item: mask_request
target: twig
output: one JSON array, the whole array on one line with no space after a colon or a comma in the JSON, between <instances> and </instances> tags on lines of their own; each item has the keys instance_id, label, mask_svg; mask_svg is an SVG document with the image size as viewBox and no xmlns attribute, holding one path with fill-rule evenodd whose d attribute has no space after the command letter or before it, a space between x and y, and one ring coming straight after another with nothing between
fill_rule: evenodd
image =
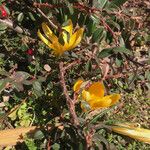
<instances>
[{"instance_id":1,"label":"twig","mask_svg":"<svg viewBox=\"0 0 150 150\"><path fill-rule=\"evenodd\" d=\"M70 68L74 65L78 64L79 65L80 64L80 60L76 60L71 63L68 64L70 65L65 66L64 70L65 69L66 70Z\"/></svg>"},{"instance_id":2,"label":"twig","mask_svg":"<svg viewBox=\"0 0 150 150\"><path fill-rule=\"evenodd\" d=\"M119 44L116 36L114 32L106 22L103 18L102 20L102 17L99 17L101 21L102 25L103 24L107 31L109 31L113 37L115 41L116 45L118 45Z\"/></svg>"},{"instance_id":3,"label":"twig","mask_svg":"<svg viewBox=\"0 0 150 150\"><path fill-rule=\"evenodd\" d=\"M39 8L43 7L52 9L57 8L64 8L64 5L62 4L52 4L54 5L47 3L40 3L34 2L33 5L34 6Z\"/></svg>"},{"instance_id":4,"label":"twig","mask_svg":"<svg viewBox=\"0 0 150 150\"><path fill-rule=\"evenodd\" d=\"M138 66L144 67L145 65L139 62L134 60L134 58L127 56L129 55L124 54L126 58L137 66L140 65Z\"/></svg>"},{"instance_id":5,"label":"twig","mask_svg":"<svg viewBox=\"0 0 150 150\"><path fill-rule=\"evenodd\" d=\"M51 143L50 139L48 139L47 144L47 150L50 150L51 148Z\"/></svg>"},{"instance_id":6,"label":"twig","mask_svg":"<svg viewBox=\"0 0 150 150\"><path fill-rule=\"evenodd\" d=\"M71 115L73 124L76 126L80 125L79 124L79 123L75 110L75 104L71 98L70 97L68 93L68 92L65 82L65 68L62 61L61 63L60 61L59 65L60 73L60 82L63 89L63 92L66 98L66 102Z\"/></svg>"},{"instance_id":7,"label":"twig","mask_svg":"<svg viewBox=\"0 0 150 150\"><path fill-rule=\"evenodd\" d=\"M23 34L23 33L27 35L32 35L27 31L26 31L20 27L19 26L15 26L15 28L13 22L10 20L6 19L2 20L4 19L0 19L0 23L3 23L4 24L15 31L21 34Z\"/></svg>"},{"instance_id":8,"label":"twig","mask_svg":"<svg viewBox=\"0 0 150 150\"><path fill-rule=\"evenodd\" d=\"M48 18L40 8L37 8L37 11L48 21L52 28L56 29L57 31L58 29L58 27Z\"/></svg>"},{"instance_id":9,"label":"twig","mask_svg":"<svg viewBox=\"0 0 150 150\"><path fill-rule=\"evenodd\" d=\"M66 70L77 64L79 65L81 63L80 60L76 60L74 61L71 63L70 63L66 66L63 68ZM79 95L80 94L75 92L73 96L73 101L75 105L76 103Z\"/></svg>"}]
</instances>

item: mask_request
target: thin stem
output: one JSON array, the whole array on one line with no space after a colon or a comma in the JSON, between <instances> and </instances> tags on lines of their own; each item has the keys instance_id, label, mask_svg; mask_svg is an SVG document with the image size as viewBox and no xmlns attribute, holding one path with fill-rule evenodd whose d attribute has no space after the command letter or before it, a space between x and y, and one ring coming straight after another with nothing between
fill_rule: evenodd
<instances>
[{"instance_id":1,"label":"thin stem","mask_svg":"<svg viewBox=\"0 0 150 150\"><path fill-rule=\"evenodd\" d=\"M52 28L56 29L57 31L58 29L58 27L48 18L40 8L37 8L37 11L48 21Z\"/></svg>"},{"instance_id":2,"label":"thin stem","mask_svg":"<svg viewBox=\"0 0 150 150\"><path fill-rule=\"evenodd\" d=\"M65 72L66 72L63 62L61 62L59 63L60 75L60 82L63 89L63 92L66 98L66 102L71 115L73 124L76 126L80 125L79 124L79 123L75 110L75 104L71 98L70 97L68 93L68 92L65 82Z\"/></svg>"}]
</instances>

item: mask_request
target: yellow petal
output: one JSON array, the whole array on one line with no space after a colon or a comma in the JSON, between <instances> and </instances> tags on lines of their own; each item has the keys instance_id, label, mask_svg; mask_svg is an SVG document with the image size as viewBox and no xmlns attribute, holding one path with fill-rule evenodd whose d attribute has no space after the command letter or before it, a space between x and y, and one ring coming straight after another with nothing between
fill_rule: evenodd
<instances>
[{"instance_id":1,"label":"yellow petal","mask_svg":"<svg viewBox=\"0 0 150 150\"><path fill-rule=\"evenodd\" d=\"M81 41L83 34L84 28L81 28L75 32L70 38L69 43L69 50L75 48Z\"/></svg>"},{"instance_id":2,"label":"yellow petal","mask_svg":"<svg viewBox=\"0 0 150 150\"><path fill-rule=\"evenodd\" d=\"M109 97L101 97L103 98L95 99L91 100L88 102L92 109L105 108L110 106L112 101Z\"/></svg>"},{"instance_id":3,"label":"yellow petal","mask_svg":"<svg viewBox=\"0 0 150 150\"><path fill-rule=\"evenodd\" d=\"M55 55L59 55L59 56L63 54L64 50L63 51L63 47L59 42L55 41L56 42L52 44L52 43L41 34L40 30L39 29L37 33L39 37L47 46L48 44L49 48L53 49L53 51Z\"/></svg>"},{"instance_id":4,"label":"yellow petal","mask_svg":"<svg viewBox=\"0 0 150 150\"><path fill-rule=\"evenodd\" d=\"M66 51L70 49L69 39L70 41L70 34L65 31L63 31L60 35L63 40L63 44L64 43L63 45L65 50Z\"/></svg>"},{"instance_id":5,"label":"yellow petal","mask_svg":"<svg viewBox=\"0 0 150 150\"><path fill-rule=\"evenodd\" d=\"M57 37L48 26L44 23L42 23L42 28L44 32L44 33L49 40L53 43L58 42L58 38Z\"/></svg>"},{"instance_id":6,"label":"yellow petal","mask_svg":"<svg viewBox=\"0 0 150 150\"><path fill-rule=\"evenodd\" d=\"M82 92L82 99L88 102L89 101L91 100L91 95L88 91L84 90Z\"/></svg>"},{"instance_id":7,"label":"yellow petal","mask_svg":"<svg viewBox=\"0 0 150 150\"><path fill-rule=\"evenodd\" d=\"M39 37L46 45L48 45L51 49L55 49L54 48L50 41L45 38L41 33L39 29L37 33Z\"/></svg>"},{"instance_id":8,"label":"yellow petal","mask_svg":"<svg viewBox=\"0 0 150 150\"><path fill-rule=\"evenodd\" d=\"M111 94L113 95L108 95L108 97L112 100L111 105L116 104L114 103L118 102L121 97L120 94ZM107 96L106 95L106 97L107 97Z\"/></svg>"},{"instance_id":9,"label":"yellow petal","mask_svg":"<svg viewBox=\"0 0 150 150\"><path fill-rule=\"evenodd\" d=\"M99 98L104 96L104 87L103 83L97 82L93 82L92 85L86 90L90 93L91 99L94 99L95 97L99 97Z\"/></svg>"},{"instance_id":10,"label":"yellow petal","mask_svg":"<svg viewBox=\"0 0 150 150\"><path fill-rule=\"evenodd\" d=\"M142 128L136 127L125 127L119 126L115 125L117 126L112 126L112 129L113 131L118 133L121 134L125 135L138 140L143 142L148 143L150 144L150 130Z\"/></svg>"},{"instance_id":11,"label":"yellow petal","mask_svg":"<svg viewBox=\"0 0 150 150\"><path fill-rule=\"evenodd\" d=\"M61 28L63 29L69 33L71 37L73 29L73 25L71 19L68 20L68 25Z\"/></svg>"},{"instance_id":12,"label":"yellow petal","mask_svg":"<svg viewBox=\"0 0 150 150\"><path fill-rule=\"evenodd\" d=\"M87 102L88 102L91 107L91 109L93 109L104 108L109 107L113 105L120 99L120 95L118 94L114 94L103 97L97 97L97 96L95 97L90 95L90 93L86 91L83 91L82 96L83 97L84 97Z\"/></svg>"},{"instance_id":13,"label":"yellow petal","mask_svg":"<svg viewBox=\"0 0 150 150\"><path fill-rule=\"evenodd\" d=\"M63 50L64 53L66 51L69 50L69 45L68 41L69 43L69 38L70 38L67 32L65 31L63 31L59 36L59 42L63 47L64 52Z\"/></svg>"},{"instance_id":14,"label":"yellow petal","mask_svg":"<svg viewBox=\"0 0 150 150\"><path fill-rule=\"evenodd\" d=\"M68 41L68 36L66 32L64 30L62 33L62 38L63 36L64 43L68 43L69 39Z\"/></svg>"},{"instance_id":15,"label":"yellow petal","mask_svg":"<svg viewBox=\"0 0 150 150\"><path fill-rule=\"evenodd\" d=\"M83 82L84 81L80 79L78 80L77 80L73 87L74 92L75 91L78 91L79 90L81 85Z\"/></svg>"},{"instance_id":16,"label":"yellow petal","mask_svg":"<svg viewBox=\"0 0 150 150\"><path fill-rule=\"evenodd\" d=\"M60 56L64 53L63 46L60 45L62 44L56 43L59 45L55 45L54 43L53 53L57 56Z\"/></svg>"},{"instance_id":17,"label":"yellow petal","mask_svg":"<svg viewBox=\"0 0 150 150\"><path fill-rule=\"evenodd\" d=\"M64 27L62 27L63 31L59 34L62 36L62 41L63 39L62 43L60 42L58 38L46 24L47 23L42 23L42 28L44 33L46 37L46 38L42 35L40 31L38 29L38 35L44 43L48 45L51 49L53 49L54 54L57 55L61 55L66 51L70 50L76 46L78 45L81 40L83 33L83 28L79 29L74 35L72 35L73 27L72 21L70 20L69 20L67 25Z\"/></svg>"},{"instance_id":18,"label":"yellow petal","mask_svg":"<svg viewBox=\"0 0 150 150\"><path fill-rule=\"evenodd\" d=\"M72 46L72 49L76 47L81 41L83 36L84 28L81 28L74 33L75 35L76 33L76 39ZM71 40L71 39L70 38L70 40Z\"/></svg>"}]
</instances>

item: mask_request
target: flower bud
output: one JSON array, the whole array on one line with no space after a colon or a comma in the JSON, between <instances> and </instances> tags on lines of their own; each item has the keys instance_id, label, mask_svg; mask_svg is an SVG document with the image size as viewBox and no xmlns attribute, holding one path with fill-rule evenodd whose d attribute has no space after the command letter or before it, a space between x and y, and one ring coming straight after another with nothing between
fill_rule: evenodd
<instances>
[{"instance_id":1,"label":"flower bud","mask_svg":"<svg viewBox=\"0 0 150 150\"><path fill-rule=\"evenodd\" d=\"M2 4L0 7L0 18L4 18L8 16L8 14L4 7L3 6Z\"/></svg>"}]
</instances>

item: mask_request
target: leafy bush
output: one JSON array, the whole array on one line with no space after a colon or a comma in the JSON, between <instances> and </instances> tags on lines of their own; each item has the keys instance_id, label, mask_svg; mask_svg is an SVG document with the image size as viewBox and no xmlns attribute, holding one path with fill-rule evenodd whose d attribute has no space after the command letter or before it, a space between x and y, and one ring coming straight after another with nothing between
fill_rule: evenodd
<instances>
[{"instance_id":1,"label":"leafy bush","mask_svg":"<svg viewBox=\"0 0 150 150\"><path fill-rule=\"evenodd\" d=\"M27 127L34 125L42 127L41 133L37 137L29 138L25 137L25 145L30 149L40 149L44 148L51 149L112 149L116 146L117 150L123 148L127 143L130 150L138 147L139 143L135 142L131 144L117 135L111 133L111 125L119 121L128 121L128 119L123 119L126 113L124 112L123 116L115 118L115 111L121 111L122 106L131 116L138 110L131 106L135 104L130 101L130 96L132 92L139 106L146 102L144 109L148 109L149 102L150 80L149 61L150 53L148 48L150 37L147 25L148 21L148 13L146 8L148 1L142 2L122 0L94 0L87 0L83 1L79 0L68 1L64 0L39 0L35 1L23 0L22 1L16 0L0 0L0 77L0 90L1 94L0 109L1 115L0 119L1 125L1 129L5 129L8 125L17 128L21 126ZM105 92L108 96L103 96L97 99L97 103L95 104L96 98L88 100L96 89L103 92L105 87ZM73 88L79 79L85 80L80 85L78 89L73 91ZM120 96L114 100L111 93L120 93L122 98L119 100ZM91 93L90 89L96 83L103 84L103 88L95 85ZM140 123L146 127L150 127L147 120L149 116L147 115L146 124ZM99 105L101 102L105 103L111 100L111 104ZM84 91L91 95L84 97ZM139 95L143 97L144 101L139 99ZM145 144L145 148L149 147ZM137 6L142 4L142 7ZM72 30L72 23L73 25L73 33ZM141 15L145 13L144 17Z\"/></svg>"}]
</instances>

